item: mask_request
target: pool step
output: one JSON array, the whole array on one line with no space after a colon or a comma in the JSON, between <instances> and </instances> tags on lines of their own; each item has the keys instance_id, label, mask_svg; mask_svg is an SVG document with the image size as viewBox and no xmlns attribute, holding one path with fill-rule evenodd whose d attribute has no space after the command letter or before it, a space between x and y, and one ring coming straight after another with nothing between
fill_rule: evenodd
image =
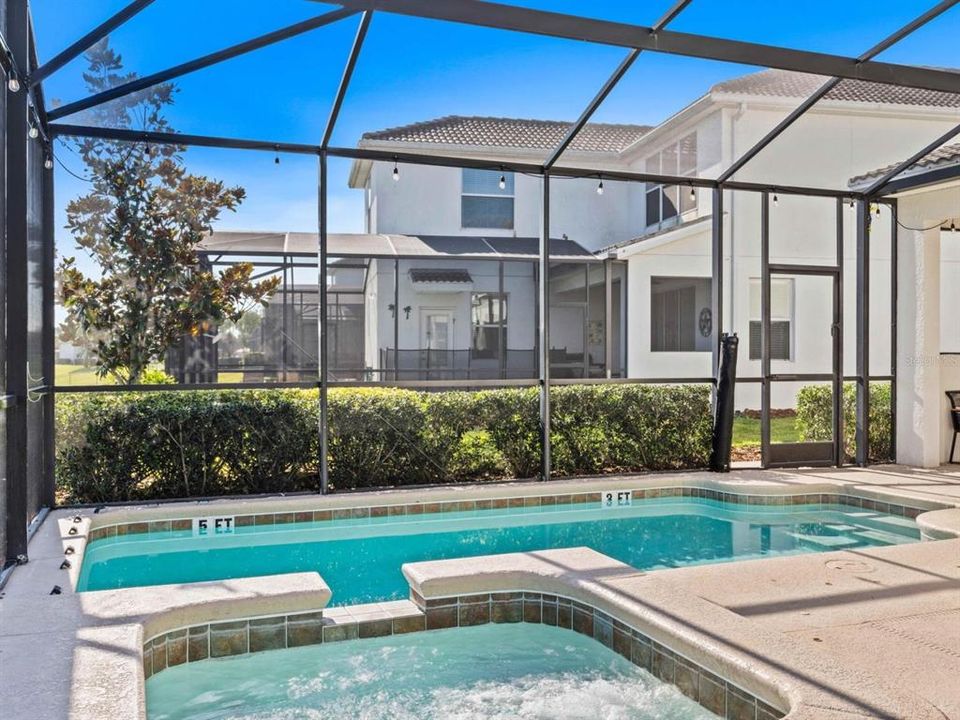
<instances>
[{"instance_id":1,"label":"pool step","mask_svg":"<svg viewBox=\"0 0 960 720\"><path fill-rule=\"evenodd\" d=\"M826 550L839 550L860 545L860 543L850 537L840 536L813 535L795 532L789 534L793 537L802 542L820 547Z\"/></svg>"},{"instance_id":2,"label":"pool step","mask_svg":"<svg viewBox=\"0 0 960 720\"><path fill-rule=\"evenodd\" d=\"M858 511L856 512L846 513L849 517L860 523L872 526L885 526L894 529L900 529L909 531L916 529L916 521L908 517L893 515L888 515L871 511Z\"/></svg>"},{"instance_id":3,"label":"pool step","mask_svg":"<svg viewBox=\"0 0 960 720\"><path fill-rule=\"evenodd\" d=\"M879 529L870 529L868 530L861 530L852 534L856 537L863 539L873 543L890 544L902 544L906 539L903 533L890 532Z\"/></svg>"}]
</instances>

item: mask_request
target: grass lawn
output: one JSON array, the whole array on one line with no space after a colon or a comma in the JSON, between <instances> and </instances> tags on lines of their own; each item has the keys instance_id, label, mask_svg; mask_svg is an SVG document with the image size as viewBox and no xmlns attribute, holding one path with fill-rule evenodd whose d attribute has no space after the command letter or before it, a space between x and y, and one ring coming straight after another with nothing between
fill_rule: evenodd
<instances>
[{"instance_id":1,"label":"grass lawn","mask_svg":"<svg viewBox=\"0 0 960 720\"><path fill-rule=\"evenodd\" d=\"M102 385L114 385L113 380L109 377L102 378L97 376L96 368L69 364L55 364L55 384L59 386ZM219 382L224 383L243 383L243 372L223 372L218 374Z\"/></svg>"},{"instance_id":2,"label":"grass lawn","mask_svg":"<svg viewBox=\"0 0 960 720\"><path fill-rule=\"evenodd\" d=\"M108 378L101 378L97 376L95 368L69 364L55 364L55 384L59 386L68 385L101 385L105 384L109 385L114 383Z\"/></svg>"},{"instance_id":3,"label":"grass lawn","mask_svg":"<svg viewBox=\"0 0 960 720\"><path fill-rule=\"evenodd\" d=\"M733 431L733 446L760 445L760 420L746 417L735 417ZM800 436L795 424L796 417L784 417L771 419L771 442L800 442Z\"/></svg>"}]
</instances>

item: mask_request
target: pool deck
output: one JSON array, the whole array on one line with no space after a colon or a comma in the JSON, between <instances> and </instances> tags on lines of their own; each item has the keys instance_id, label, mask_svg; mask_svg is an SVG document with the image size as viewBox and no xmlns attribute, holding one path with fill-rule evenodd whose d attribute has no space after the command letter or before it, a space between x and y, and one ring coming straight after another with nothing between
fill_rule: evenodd
<instances>
[{"instance_id":1,"label":"pool deck","mask_svg":"<svg viewBox=\"0 0 960 720\"><path fill-rule=\"evenodd\" d=\"M662 605L665 597L690 632L712 632L718 627L729 628L738 653L747 654L753 673L799 687L813 713L802 717L841 718L960 718L960 538L908 545L749 561L632 574L620 590L632 602L650 607ZM167 587L170 593L138 588L78 594L73 590L85 533L68 535L76 510L53 510L30 541L30 562L14 571L0 598L0 680L6 689L0 710L1 716L82 720L143 717L143 683L139 648L156 631L200 622L320 609L329 601L329 591L318 575L309 573ZM338 507L395 502L427 502L461 498L502 497L683 483L712 484L729 492L773 492L831 485L872 495L954 507L924 516L935 534L960 534L960 466L931 471L888 466L865 469L776 471L740 470L721 476L705 473L676 473L629 477L359 493L309 499L313 506ZM172 508L208 514L221 507L251 509L296 508L305 498L292 497L199 503L190 502L139 509L109 508L100 517L169 513ZM68 543L79 549L69 570L60 569ZM709 628L699 627L707 614L716 620ZM84 530L93 511L82 510ZM791 667L783 668L776 658L790 658ZM59 584L62 594L49 594Z\"/></svg>"}]
</instances>

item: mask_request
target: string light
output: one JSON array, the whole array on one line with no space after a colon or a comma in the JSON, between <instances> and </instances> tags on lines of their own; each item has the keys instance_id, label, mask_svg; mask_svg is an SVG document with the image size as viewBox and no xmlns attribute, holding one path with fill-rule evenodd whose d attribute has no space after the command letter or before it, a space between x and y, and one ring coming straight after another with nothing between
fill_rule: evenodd
<instances>
[{"instance_id":1,"label":"string light","mask_svg":"<svg viewBox=\"0 0 960 720\"><path fill-rule=\"evenodd\" d=\"M875 205L875 214L879 217L881 214L881 207L879 203Z\"/></svg>"},{"instance_id":2,"label":"string light","mask_svg":"<svg viewBox=\"0 0 960 720\"><path fill-rule=\"evenodd\" d=\"M53 169L54 165L52 157L48 152L44 161L44 168L48 170Z\"/></svg>"},{"instance_id":3,"label":"string light","mask_svg":"<svg viewBox=\"0 0 960 720\"><path fill-rule=\"evenodd\" d=\"M692 185L690 188L689 197L691 201L696 201L696 192L695 188Z\"/></svg>"},{"instance_id":4,"label":"string light","mask_svg":"<svg viewBox=\"0 0 960 720\"><path fill-rule=\"evenodd\" d=\"M501 173L498 184L500 190L505 190L506 186L506 178L503 172L503 168L501 165Z\"/></svg>"},{"instance_id":5,"label":"string light","mask_svg":"<svg viewBox=\"0 0 960 720\"><path fill-rule=\"evenodd\" d=\"M39 135L39 130L35 124L31 122L28 134L31 139L36 139Z\"/></svg>"},{"instance_id":6,"label":"string light","mask_svg":"<svg viewBox=\"0 0 960 720\"><path fill-rule=\"evenodd\" d=\"M773 196L773 202L774 206L777 206L778 204L778 195L775 193Z\"/></svg>"},{"instance_id":7,"label":"string light","mask_svg":"<svg viewBox=\"0 0 960 720\"><path fill-rule=\"evenodd\" d=\"M21 88L21 85L18 73L12 52L8 49L5 48L6 52L6 61L5 65L7 69L7 73L8 77L7 81L7 85L10 92L15 93L19 92Z\"/></svg>"},{"instance_id":8,"label":"string light","mask_svg":"<svg viewBox=\"0 0 960 720\"><path fill-rule=\"evenodd\" d=\"M951 221L950 232L954 233L958 232L955 221Z\"/></svg>"},{"instance_id":9,"label":"string light","mask_svg":"<svg viewBox=\"0 0 960 720\"><path fill-rule=\"evenodd\" d=\"M275 166L280 164L279 150L279 146L275 144L275 155L274 162Z\"/></svg>"},{"instance_id":10,"label":"string light","mask_svg":"<svg viewBox=\"0 0 960 720\"><path fill-rule=\"evenodd\" d=\"M596 190L597 194L602 196L604 192L604 185L601 177L600 179Z\"/></svg>"},{"instance_id":11,"label":"string light","mask_svg":"<svg viewBox=\"0 0 960 720\"><path fill-rule=\"evenodd\" d=\"M399 170L396 158L394 160L394 167L392 173L392 177L395 182L399 181L400 173L399 175Z\"/></svg>"}]
</instances>

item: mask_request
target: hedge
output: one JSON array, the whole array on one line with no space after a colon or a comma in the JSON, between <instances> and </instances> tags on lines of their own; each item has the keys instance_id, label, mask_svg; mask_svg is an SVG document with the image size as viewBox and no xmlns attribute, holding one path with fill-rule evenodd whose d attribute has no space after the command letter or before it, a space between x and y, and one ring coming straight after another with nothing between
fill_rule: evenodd
<instances>
[{"instance_id":1,"label":"hedge","mask_svg":"<svg viewBox=\"0 0 960 720\"><path fill-rule=\"evenodd\" d=\"M127 393L67 394L57 396L57 483L62 501L91 503L185 497L318 490L317 391L277 389ZM336 490L533 477L539 470L538 394L536 388L431 393L389 388L333 389L329 393L329 470L331 487ZM623 385L562 386L551 389L553 470L557 476L704 467L709 459L711 431L708 386Z\"/></svg>"},{"instance_id":2,"label":"hedge","mask_svg":"<svg viewBox=\"0 0 960 720\"><path fill-rule=\"evenodd\" d=\"M816 385L803 387L797 396L797 426L802 440L813 441L830 440L833 436L832 422L833 414L831 385ZM889 382L872 382L870 386L869 419L869 461L874 462L893 462L892 447L891 386ZM856 445L856 383L845 383L843 389L844 443L847 460L854 458Z\"/></svg>"}]
</instances>

